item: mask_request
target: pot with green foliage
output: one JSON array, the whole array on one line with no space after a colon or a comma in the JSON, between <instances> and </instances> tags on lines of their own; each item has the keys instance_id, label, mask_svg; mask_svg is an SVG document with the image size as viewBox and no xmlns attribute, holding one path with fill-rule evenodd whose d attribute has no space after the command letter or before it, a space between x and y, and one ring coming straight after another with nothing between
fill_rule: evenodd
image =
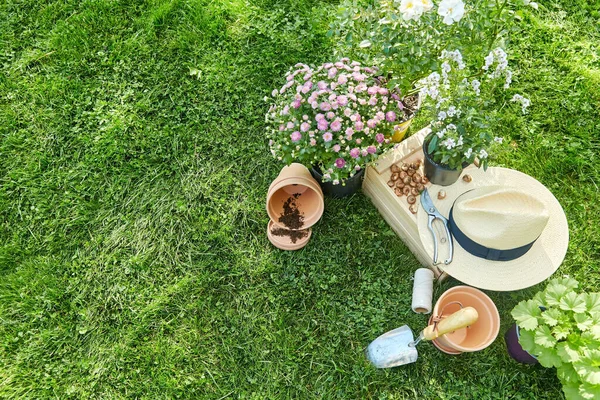
<instances>
[{"instance_id":1,"label":"pot with green foliage","mask_svg":"<svg viewBox=\"0 0 600 400\"><path fill-rule=\"evenodd\" d=\"M461 170L478 159L480 165L486 170L488 165L488 157L494 143L502 143L503 138L495 136L491 132L498 131L501 124L501 119L509 110L508 106L500 113L501 105L497 103L497 91L510 88L512 73L508 67L507 54L498 47L486 56L478 72L469 71L464 62L460 51L443 51L441 57L441 74L436 71L418 82L420 93L425 101L423 111L429 116L431 133L426 139L423 145L425 174L432 183L445 186L454 183L461 174ZM517 93L511 100L519 104L524 114L531 101Z\"/></svg>"},{"instance_id":2,"label":"pot with green foliage","mask_svg":"<svg viewBox=\"0 0 600 400\"><path fill-rule=\"evenodd\" d=\"M538 292L532 299L521 301L512 311L512 315L519 327L519 343L525 351L535 356L541 365L548 368L555 367L567 399L600 399L600 293L577 293L578 282L570 277L552 279L543 291ZM541 305L545 306L543 311Z\"/></svg>"}]
</instances>

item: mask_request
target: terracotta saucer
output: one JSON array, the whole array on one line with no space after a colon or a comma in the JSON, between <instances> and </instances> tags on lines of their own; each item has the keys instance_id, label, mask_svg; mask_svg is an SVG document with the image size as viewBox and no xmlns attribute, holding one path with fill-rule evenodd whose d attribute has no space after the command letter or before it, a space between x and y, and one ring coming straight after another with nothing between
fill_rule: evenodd
<instances>
[{"instance_id":1,"label":"terracotta saucer","mask_svg":"<svg viewBox=\"0 0 600 400\"><path fill-rule=\"evenodd\" d=\"M308 242L310 238L313 230L309 228L302 231L307 231L307 235L305 237L297 239L294 244L290 236L278 236L273 234L272 231L276 229L284 229L277 226L271 219L268 224L267 231L268 238L273 245L278 248L284 250L296 250L301 248L305 246Z\"/></svg>"}]
</instances>

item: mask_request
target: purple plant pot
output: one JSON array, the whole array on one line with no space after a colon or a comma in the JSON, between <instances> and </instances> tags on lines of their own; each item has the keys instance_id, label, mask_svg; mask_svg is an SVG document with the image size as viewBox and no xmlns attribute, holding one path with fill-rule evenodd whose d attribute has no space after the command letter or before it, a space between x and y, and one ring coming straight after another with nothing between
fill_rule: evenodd
<instances>
[{"instance_id":1,"label":"purple plant pot","mask_svg":"<svg viewBox=\"0 0 600 400\"><path fill-rule=\"evenodd\" d=\"M519 327L514 323L510 328L505 335L505 340L508 352L511 357L515 360L521 363L528 364L537 364L538 360L533 356L523 349L518 340L519 338Z\"/></svg>"}]
</instances>

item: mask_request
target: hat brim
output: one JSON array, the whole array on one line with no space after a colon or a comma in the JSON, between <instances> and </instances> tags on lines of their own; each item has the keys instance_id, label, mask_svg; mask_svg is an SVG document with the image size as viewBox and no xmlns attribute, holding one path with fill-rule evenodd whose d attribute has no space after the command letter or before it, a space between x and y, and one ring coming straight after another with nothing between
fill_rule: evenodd
<instances>
[{"instance_id":1,"label":"hat brim","mask_svg":"<svg viewBox=\"0 0 600 400\"><path fill-rule=\"evenodd\" d=\"M559 202L545 186L530 176L515 170L491 166L485 173L482 169L470 168L462 173L461 176L468 172L472 179L468 184L460 178L457 182L449 186L432 185L428 190L435 206L441 214L447 217L452 206L457 197L469 190L479 187L500 185L525 190L545 204L550 216L544 231L526 254L512 261L492 261L471 255L454 240L453 261L447 265L442 264L447 257L447 243L438 243L439 258L442 262L438 267L456 279L469 285L487 290L502 291L518 290L532 286L550 277L558 268L564 259L568 248L569 234L567 219ZM417 215L418 232L424 248L428 254L433 255L434 246L432 233L428 228L428 215L423 208L419 207ZM433 224L439 239L445 236L442 224L438 221ZM446 191L446 196L442 201L437 198L439 190Z\"/></svg>"}]
</instances>

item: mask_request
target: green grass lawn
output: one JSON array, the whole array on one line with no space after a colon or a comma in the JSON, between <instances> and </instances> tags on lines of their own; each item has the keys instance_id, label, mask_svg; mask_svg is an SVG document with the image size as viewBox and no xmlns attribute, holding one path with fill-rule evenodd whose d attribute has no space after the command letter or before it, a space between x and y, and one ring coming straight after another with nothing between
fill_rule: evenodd
<instances>
[{"instance_id":1,"label":"green grass lawn","mask_svg":"<svg viewBox=\"0 0 600 400\"><path fill-rule=\"evenodd\" d=\"M420 265L362 193L345 200L326 200L326 211L307 248L293 253L276 250L267 240L264 204L267 187L281 167L268 153L264 130L265 96L282 83L282 74L295 62L317 63L330 59L335 43L325 35L336 4L307 0L65 0L59 1L9 0L0 4L0 398L197 398L554 399L563 397L554 370L518 365L507 356L501 336L485 351L453 357L438 352L431 344L421 344L416 364L383 371L370 368L363 350L377 335L408 322L416 331L425 325L427 317L410 312L412 273ZM516 72L514 90L530 96L533 104L526 124L508 117L504 134L514 142L493 164L522 170L546 184L564 206L570 225L571 241L567 257L558 274L572 274L588 290L600 290L599 260L600 256L600 37L598 1L540 1L540 10L527 15L512 45L511 60ZM517 302L536 292L536 287L520 292L490 293L502 315L502 335L511 323L510 311ZM434 290L437 296L457 282L450 280Z\"/></svg>"}]
</instances>

